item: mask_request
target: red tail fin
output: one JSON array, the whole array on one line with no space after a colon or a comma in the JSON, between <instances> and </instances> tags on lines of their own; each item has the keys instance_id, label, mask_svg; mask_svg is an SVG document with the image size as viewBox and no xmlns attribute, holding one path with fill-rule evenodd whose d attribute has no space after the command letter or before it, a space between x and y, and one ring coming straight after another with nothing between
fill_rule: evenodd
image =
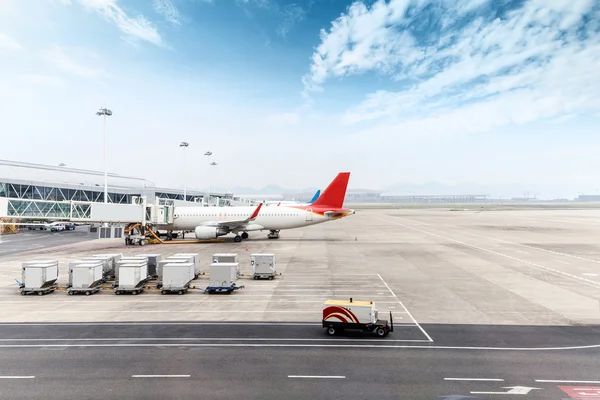
<instances>
[{"instance_id":1,"label":"red tail fin","mask_svg":"<svg viewBox=\"0 0 600 400\"><path fill-rule=\"evenodd\" d=\"M342 208L350 176L350 172L341 172L336 177L323 192L319 198L311 205L315 207L321 207Z\"/></svg>"}]
</instances>

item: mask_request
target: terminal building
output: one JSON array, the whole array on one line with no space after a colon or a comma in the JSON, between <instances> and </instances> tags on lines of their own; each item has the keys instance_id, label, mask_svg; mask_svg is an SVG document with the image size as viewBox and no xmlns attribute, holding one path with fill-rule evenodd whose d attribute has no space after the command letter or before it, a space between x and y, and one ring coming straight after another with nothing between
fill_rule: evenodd
<instances>
[{"instance_id":1,"label":"terminal building","mask_svg":"<svg viewBox=\"0 0 600 400\"><path fill-rule=\"evenodd\" d=\"M0 200L5 199L6 209L0 217L19 218L59 218L64 217L68 207L70 213L73 206L83 208L79 211L84 212L86 203L104 203L104 172L55 166L0 160ZM183 190L156 187L154 183L145 179L125 176L109 173L107 177L108 203L119 204L133 204L137 198L145 197L148 204L171 204L184 201ZM209 194L187 189L185 201L199 203L198 205L227 205L233 195L224 193L215 193Z\"/></svg>"}]
</instances>

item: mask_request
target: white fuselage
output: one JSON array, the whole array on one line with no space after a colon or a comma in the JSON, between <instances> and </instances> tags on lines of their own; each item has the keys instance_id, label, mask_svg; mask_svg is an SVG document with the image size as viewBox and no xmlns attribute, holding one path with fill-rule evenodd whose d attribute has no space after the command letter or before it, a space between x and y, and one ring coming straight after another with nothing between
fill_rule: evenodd
<instances>
[{"instance_id":1,"label":"white fuselage","mask_svg":"<svg viewBox=\"0 0 600 400\"><path fill-rule=\"evenodd\" d=\"M254 221L249 222L243 229L239 229L245 231L291 229L325 222L332 219L310 211L310 206L307 210L290 207L279 206L277 207L263 207ZM256 211L256 207L176 207L174 213L174 222L170 229L175 230L192 230L199 226L213 222L242 221L248 218Z\"/></svg>"}]
</instances>

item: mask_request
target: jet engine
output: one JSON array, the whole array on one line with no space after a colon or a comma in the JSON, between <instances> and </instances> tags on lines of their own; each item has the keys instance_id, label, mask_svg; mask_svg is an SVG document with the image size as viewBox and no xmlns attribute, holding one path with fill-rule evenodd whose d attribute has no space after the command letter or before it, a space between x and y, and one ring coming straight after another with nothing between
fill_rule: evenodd
<instances>
[{"instance_id":1,"label":"jet engine","mask_svg":"<svg viewBox=\"0 0 600 400\"><path fill-rule=\"evenodd\" d=\"M215 227L199 226L194 229L195 236L197 239L202 240L214 239L220 236L225 235L229 232L221 228Z\"/></svg>"}]
</instances>

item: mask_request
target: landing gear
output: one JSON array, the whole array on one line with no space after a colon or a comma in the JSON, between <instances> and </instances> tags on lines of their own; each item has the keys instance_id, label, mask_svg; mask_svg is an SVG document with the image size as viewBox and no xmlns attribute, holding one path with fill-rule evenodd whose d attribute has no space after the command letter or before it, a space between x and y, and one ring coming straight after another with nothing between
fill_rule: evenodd
<instances>
[{"instance_id":1,"label":"landing gear","mask_svg":"<svg viewBox=\"0 0 600 400\"><path fill-rule=\"evenodd\" d=\"M279 230L271 230L269 234L267 235L268 239L278 239L279 237Z\"/></svg>"},{"instance_id":2,"label":"landing gear","mask_svg":"<svg viewBox=\"0 0 600 400\"><path fill-rule=\"evenodd\" d=\"M242 240L242 236L238 235L237 234L234 238L234 242L241 242Z\"/></svg>"},{"instance_id":3,"label":"landing gear","mask_svg":"<svg viewBox=\"0 0 600 400\"><path fill-rule=\"evenodd\" d=\"M241 236L243 240L244 238L244 240L247 239L248 239L249 235L247 232L243 232Z\"/></svg>"}]
</instances>

